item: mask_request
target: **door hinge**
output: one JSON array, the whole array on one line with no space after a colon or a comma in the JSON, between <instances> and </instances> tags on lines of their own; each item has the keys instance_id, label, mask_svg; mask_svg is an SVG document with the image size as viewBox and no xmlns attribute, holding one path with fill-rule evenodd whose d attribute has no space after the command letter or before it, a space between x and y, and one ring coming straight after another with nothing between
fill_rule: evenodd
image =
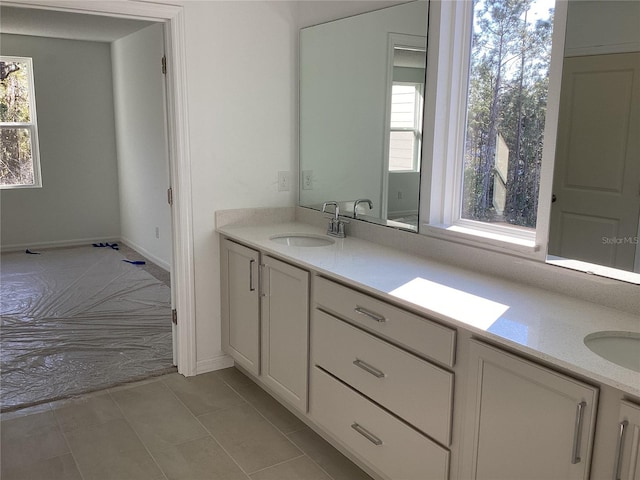
<instances>
[{"instance_id":1,"label":"door hinge","mask_svg":"<svg viewBox=\"0 0 640 480\"><path fill-rule=\"evenodd\" d=\"M167 200L169 205L173 205L173 194L172 187L169 187L167 191Z\"/></svg>"},{"instance_id":2,"label":"door hinge","mask_svg":"<svg viewBox=\"0 0 640 480\"><path fill-rule=\"evenodd\" d=\"M167 70L167 63L166 56L163 56L161 60L161 69L163 74L166 74Z\"/></svg>"},{"instance_id":3,"label":"door hinge","mask_svg":"<svg viewBox=\"0 0 640 480\"><path fill-rule=\"evenodd\" d=\"M176 309L172 309L172 321L174 325L177 325L177 311Z\"/></svg>"}]
</instances>

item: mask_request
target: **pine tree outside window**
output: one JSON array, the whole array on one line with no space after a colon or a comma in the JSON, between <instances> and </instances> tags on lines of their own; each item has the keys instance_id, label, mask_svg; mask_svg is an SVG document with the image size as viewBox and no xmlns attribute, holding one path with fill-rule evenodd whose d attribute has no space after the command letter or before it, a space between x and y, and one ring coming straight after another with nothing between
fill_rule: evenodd
<instances>
[{"instance_id":1,"label":"pine tree outside window","mask_svg":"<svg viewBox=\"0 0 640 480\"><path fill-rule=\"evenodd\" d=\"M6 189L10 188L41 187L41 181L34 86L32 58L18 57L0 56L0 188Z\"/></svg>"},{"instance_id":2,"label":"pine tree outside window","mask_svg":"<svg viewBox=\"0 0 640 480\"><path fill-rule=\"evenodd\" d=\"M553 14L553 4L546 0L478 0L474 2L472 45L471 50L463 181L464 185L461 218L471 220L535 229L536 222L549 76Z\"/></svg>"}]
</instances>

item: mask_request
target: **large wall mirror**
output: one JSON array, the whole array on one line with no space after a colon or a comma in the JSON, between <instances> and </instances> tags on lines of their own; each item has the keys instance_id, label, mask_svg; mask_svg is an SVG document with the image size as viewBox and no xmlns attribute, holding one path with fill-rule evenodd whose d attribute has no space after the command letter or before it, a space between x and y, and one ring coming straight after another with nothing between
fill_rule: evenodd
<instances>
[{"instance_id":1,"label":"large wall mirror","mask_svg":"<svg viewBox=\"0 0 640 480\"><path fill-rule=\"evenodd\" d=\"M415 1L303 29L300 33L300 205L315 208L330 200L339 202L342 213L364 219L417 231L425 70L428 1ZM368 200L359 203L356 213L353 205L357 199Z\"/></svg>"},{"instance_id":2,"label":"large wall mirror","mask_svg":"<svg viewBox=\"0 0 640 480\"><path fill-rule=\"evenodd\" d=\"M640 87L640 1L597 1L571 0L569 4L554 176L549 245L549 262L612 276L640 283L640 276L623 272L640 272ZM608 268L619 270L606 272Z\"/></svg>"},{"instance_id":3,"label":"large wall mirror","mask_svg":"<svg viewBox=\"0 0 640 480\"><path fill-rule=\"evenodd\" d=\"M364 198L371 200L371 209L367 203L359 203L358 217L416 231L421 160L418 153L421 139L421 119L425 60L423 42L426 35L428 2L419 1L395 6L301 30L300 113L300 205L320 209L323 202L330 200L341 202L341 212L352 213L354 200ZM623 0L569 0L553 192L548 262L559 265L640 283L640 75L640 2ZM403 111L402 121L395 122L399 111Z\"/></svg>"}]
</instances>

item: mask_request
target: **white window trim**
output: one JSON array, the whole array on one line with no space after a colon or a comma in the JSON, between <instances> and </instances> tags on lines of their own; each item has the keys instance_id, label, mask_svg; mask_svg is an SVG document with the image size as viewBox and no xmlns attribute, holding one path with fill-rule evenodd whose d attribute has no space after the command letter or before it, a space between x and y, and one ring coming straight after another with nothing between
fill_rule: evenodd
<instances>
[{"instance_id":1,"label":"white window trim","mask_svg":"<svg viewBox=\"0 0 640 480\"><path fill-rule=\"evenodd\" d=\"M1 55L3 61L26 63L28 67L29 96L30 122L0 122L1 127L13 127L30 130L30 135L32 160L34 175L34 184L0 185L0 189L42 188L42 181L39 150L36 107L33 64L32 58L6 55Z\"/></svg>"},{"instance_id":2,"label":"white window trim","mask_svg":"<svg viewBox=\"0 0 640 480\"><path fill-rule=\"evenodd\" d=\"M498 251L525 256L542 261L546 259L550 217L552 180L556 140L567 9L567 0L557 0L555 8L548 97L536 229L528 230L461 219L462 167L466 120L466 108L471 42L472 2L468 0L461 1L433 0L430 9L429 45L427 59L427 71L423 149L423 172L422 177L419 233Z\"/></svg>"}]
</instances>

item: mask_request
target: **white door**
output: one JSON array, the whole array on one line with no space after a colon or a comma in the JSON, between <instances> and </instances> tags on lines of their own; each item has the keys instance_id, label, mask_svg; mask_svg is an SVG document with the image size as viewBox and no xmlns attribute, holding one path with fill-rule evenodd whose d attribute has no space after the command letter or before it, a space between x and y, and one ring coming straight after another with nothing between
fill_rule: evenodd
<instances>
[{"instance_id":1,"label":"white door","mask_svg":"<svg viewBox=\"0 0 640 480\"><path fill-rule=\"evenodd\" d=\"M614 477L614 480L640 480L640 406L622 400L620 410L619 437L617 449L616 469Z\"/></svg>"},{"instance_id":2,"label":"white door","mask_svg":"<svg viewBox=\"0 0 640 480\"><path fill-rule=\"evenodd\" d=\"M222 323L222 346L224 351L233 357L235 361L250 372L257 376L260 372L260 334L259 281L258 276L259 252L225 239L221 245L221 263Z\"/></svg>"},{"instance_id":3,"label":"white door","mask_svg":"<svg viewBox=\"0 0 640 480\"><path fill-rule=\"evenodd\" d=\"M263 381L277 392L286 400L303 412L307 412L307 394L309 327L309 273L268 256L264 260L262 310L262 369Z\"/></svg>"},{"instance_id":4,"label":"white door","mask_svg":"<svg viewBox=\"0 0 640 480\"><path fill-rule=\"evenodd\" d=\"M588 479L597 407L598 389L487 345L471 340L470 345L470 362L467 405L465 424L462 472L460 478L478 480L567 480Z\"/></svg>"},{"instance_id":5,"label":"white door","mask_svg":"<svg viewBox=\"0 0 640 480\"><path fill-rule=\"evenodd\" d=\"M556 199L552 204L549 254L632 271L636 255L640 202L640 53L629 53L565 58L562 86L553 192Z\"/></svg>"}]
</instances>

